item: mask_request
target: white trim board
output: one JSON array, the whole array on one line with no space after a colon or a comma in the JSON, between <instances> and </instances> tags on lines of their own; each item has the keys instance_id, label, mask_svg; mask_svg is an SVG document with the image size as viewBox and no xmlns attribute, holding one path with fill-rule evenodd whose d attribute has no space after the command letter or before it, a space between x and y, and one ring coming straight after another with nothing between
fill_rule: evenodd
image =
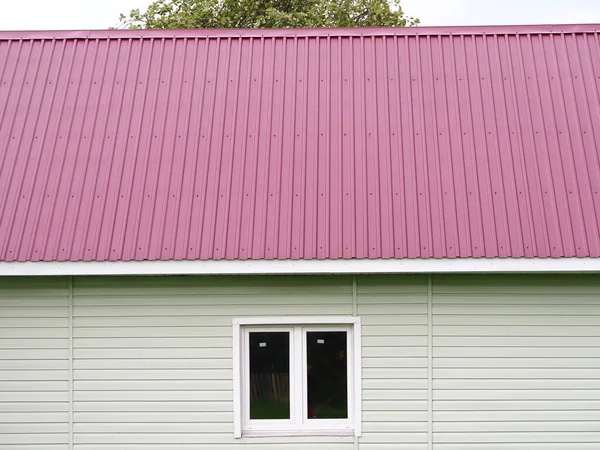
<instances>
[{"instance_id":1,"label":"white trim board","mask_svg":"<svg viewBox=\"0 0 600 450\"><path fill-rule=\"evenodd\" d=\"M537 272L558 273L567 273L600 272L600 258L479 258L445 259L385 259L289 260L224 260L164 261L126 261L32 262L0 262L0 276L67 276L90 275L248 275L271 274L383 274L426 273L533 273Z\"/></svg>"}]
</instances>

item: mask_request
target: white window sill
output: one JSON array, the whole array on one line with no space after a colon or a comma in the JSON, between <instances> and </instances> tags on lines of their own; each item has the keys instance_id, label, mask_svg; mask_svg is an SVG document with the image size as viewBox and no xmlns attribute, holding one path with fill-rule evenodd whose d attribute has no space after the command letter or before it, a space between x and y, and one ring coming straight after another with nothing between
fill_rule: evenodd
<instances>
[{"instance_id":1,"label":"white window sill","mask_svg":"<svg viewBox=\"0 0 600 450\"><path fill-rule=\"evenodd\" d=\"M250 430L242 432L242 438L254 438L277 437L351 437L355 436L355 430L351 429L325 430L327 429L308 429L306 430L268 430Z\"/></svg>"}]
</instances>

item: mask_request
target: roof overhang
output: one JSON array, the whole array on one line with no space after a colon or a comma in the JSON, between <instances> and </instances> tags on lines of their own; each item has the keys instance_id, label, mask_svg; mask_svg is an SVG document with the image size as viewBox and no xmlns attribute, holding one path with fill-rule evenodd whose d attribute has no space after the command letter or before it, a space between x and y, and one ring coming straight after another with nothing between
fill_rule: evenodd
<instances>
[{"instance_id":1,"label":"roof overhang","mask_svg":"<svg viewBox=\"0 0 600 450\"><path fill-rule=\"evenodd\" d=\"M461 259L394 259L310 260L219 260L169 261L124 261L32 262L0 262L0 276L69 276L98 275L235 275L320 274L404 274L427 273L582 273L600 272L600 258L465 258Z\"/></svg>"}]
</instances>

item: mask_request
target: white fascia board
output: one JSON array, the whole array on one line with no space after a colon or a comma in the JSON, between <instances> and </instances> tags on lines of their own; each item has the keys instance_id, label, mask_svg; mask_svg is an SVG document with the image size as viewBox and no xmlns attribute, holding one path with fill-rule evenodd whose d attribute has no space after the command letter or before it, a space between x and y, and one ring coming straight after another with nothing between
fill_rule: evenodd
<instances>
[{"instance_id":1,"label":"white fascia board","mask_svg":"<svg viewBox=\"0 0 600 450\"><path fill-rule=\"evenodd\" d=\"M97 275L241 275L280 274L396 274L429 273L567 273L600 272L600 258L464 258L462 259L407 259L299 260L250 260L166 261L38 262L0 262L0 276L62 276Z\"/></svg>"}]
</instances>

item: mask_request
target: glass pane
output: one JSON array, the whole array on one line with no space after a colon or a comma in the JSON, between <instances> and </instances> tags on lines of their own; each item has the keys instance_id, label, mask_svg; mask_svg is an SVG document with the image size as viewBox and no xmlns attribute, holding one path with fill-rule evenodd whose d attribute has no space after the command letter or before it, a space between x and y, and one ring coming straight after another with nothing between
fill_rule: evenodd
<instances>
[{"instance_id":1,"label":"glass pane","mask_svg":"<svg viewBox=\"0 0 600 450\"><path fill-rule=\"evenodd\" d=\"M336 419L348 417L347 380L348 376L347 357L347 333L343 331L307 332L307 391L308 403L307 414L309 419Z\"/></svg>"},{"instance_id":2,"label":"glass pane","mask_svg":"<svg viewBox=\"0 0 600 450\"><path fill-rule=\"evenodd\" d=\"M289 341L290 337L288 332L249 332L250 384L250 419L290 419L290 380L289 376L290 360Z\"/></svg>"}]
</instances>

